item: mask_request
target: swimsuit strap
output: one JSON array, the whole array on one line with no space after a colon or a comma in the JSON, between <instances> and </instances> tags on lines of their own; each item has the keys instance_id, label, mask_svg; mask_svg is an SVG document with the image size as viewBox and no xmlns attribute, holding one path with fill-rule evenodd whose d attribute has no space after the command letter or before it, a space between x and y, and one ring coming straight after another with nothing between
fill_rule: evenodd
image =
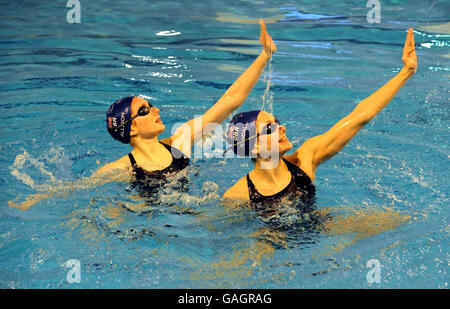
<instances>
[{"instance_id":1,"label":"swimsuit strap","mask_svg":"<svg viewBox=\"0 0 450 309\"><path fill-rule=\"evenodd\" d=\"M303 187L310 185L312 185L312 182L309 176L298 166L283 158L283 160L286 164L289 170L294 177L295 181L298 186Z\"/></svg>"},{"instance_id":2,"label":"swimsuit strap","mask_svg":"<svg viewBox=\"0 0 450 309\"><path fill-rule=\"evenodd\" d=\"M184 159L185 157L183 153L178 149L169 145L160 142L170 153L173 159L173 162L177 160ZM176 157L174 155L175 153Z\"/></svg>"},{"instance_id":3,"label":"swimsuit strap","mask_svg":"<svg viewBox=\"0 0 450 309\"><path fill-rule=\"evenodd\" d=\"M178 149L169 145L162 143L161 143L171 154L172 158L172 162L171 167L175 168L173 169L179 170L183 169L188 165L190 161L188 157L187 157Z\"/></svg>"},{"instance_id":4,"label":"swimsuit strap","mask_svg":"<svg viewBox=\"0 0 450 309\"><path fill-rule=\"evenodd\" d=\"M262 198L261 194L259 193L251 180L249 176L249 174L248 173L246 177L247 179L247 183L249 194L249 200L253 202L254 202Z\"/></svg>"},{"instance_id":5,"label":"swimsuit strap","mask_svg":"<svg viewBox=\"0 0 450 309\"><path fill-rule=\"evenodd\" d=\"M130 162L133 168L136 168L137 166L137 164L134 157L131 152L128 154L129 160L130 158Z\"/></svg>"},{"instance_id":6,"label":"swimsuit strap","mask_svg":"<svg viewBox=\"0 0 450 309\"><path fill-rule=\"evenodd\" d=\"M313 204L314 206L316 198L315 195L315 187L310 177L298 166L284 159L283 159L287 165L292 174L295 181L295 186L300 198L299 207L301 204L301 210L304 212L312 211L314 209Z\"/></svg>"}]
</instances>

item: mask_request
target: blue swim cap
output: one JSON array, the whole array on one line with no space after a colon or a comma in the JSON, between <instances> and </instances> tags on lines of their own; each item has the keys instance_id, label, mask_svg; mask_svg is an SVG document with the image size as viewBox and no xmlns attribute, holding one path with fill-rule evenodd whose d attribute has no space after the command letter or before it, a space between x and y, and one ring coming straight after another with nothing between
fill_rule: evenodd
<instances>
[{"instance_id":1,"label":"blue swim cap","mask_svg":"<svg viewBox=\"0 0 450 309\"><path fill-rule=\"evenodd\" d=\"M119 100L113 103L108 110L106 116L106 123L107 129L111 136L115 139L123 143L128 144L130 140L131 120L127 123L119 128L117 127L131 119L131 103L134 97L127 97Z\"/></svg>"},{"instance_id":2,"label":"blue swim cap","mask_svg":"<svg viewBox=\"0 0 450 309\"><path fill-rule=\"evenodd\" d=\"M227 142L232 145L233 152L240 156L250 156L251 151L254 147L256 142L256 137L257 133L256 122L258 116L261 110L256 110L254 111L244 112L235 115L230 122L227 135Z\"/></svg>"}]
</instances>

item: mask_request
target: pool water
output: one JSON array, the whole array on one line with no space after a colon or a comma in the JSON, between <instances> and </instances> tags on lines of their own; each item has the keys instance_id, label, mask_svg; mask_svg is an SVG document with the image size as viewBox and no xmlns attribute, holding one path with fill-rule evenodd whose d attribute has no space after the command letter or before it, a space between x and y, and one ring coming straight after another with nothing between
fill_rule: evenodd
<instances>
[{"instance_id":1,"label":"pool water","mask_svg":"<svg viewBox=\"0 0 450 309\"><path fill-rule=\"evenodd\" d=\"M47 3L32 1L1 2L0 7L0 109L1 129L0 288L448 288L449 270L448 220L449 120L450 3L446 1L381 1L381 23L368 24L365 1L233 1L225 7L222 1L81 1L81 23L67 23L65 1ZM140 95L158 107L167 129L161 137L169 137L172 126L204 113L251 63L260 50L258 18L264 18L279 50L240 111L263 108L275 114L286 127L288 136L297 148L306 139L324 132L402 69L401 55L407 29L413 26L418 58L418 71L386 108L349 143L342 152L319 167L316 176L317 208L333 218L326 226L315 229L296 228L297 215L279 218L284 228L275 228L250 210L225 205L220 197L232 184L252 169L249 159L225 159L206 155L195 159L186 172L190 181L189 192L163 191L159 203L146 204L122 181L94 187L88 185L73 191L66 184L91 175L97 168L128 153L132 148L114 141L105 130L105 112L111 103L123 96ZM49 188L58 193L26 210L9 207L9 202L19 203L35 192L45 193ZM80 262L80 283L68 282L66 262L74 258ZM380 262L379 283L368 280L371 258ZM218 133L205 141L205 145L224 138Z\"/></svg>"}]
</instances>

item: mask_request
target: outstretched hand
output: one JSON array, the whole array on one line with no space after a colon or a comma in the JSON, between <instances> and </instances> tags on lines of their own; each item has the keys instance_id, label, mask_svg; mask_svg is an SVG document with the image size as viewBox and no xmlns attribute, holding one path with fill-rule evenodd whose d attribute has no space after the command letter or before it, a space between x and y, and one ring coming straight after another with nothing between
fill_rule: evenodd
<instances>
[{"instance_id":1,"label":"outstretched hand","mask_svg":"<svg viewBox=\"0 0 450 309\"><path fill-rule=\"evenodd\" d=\"M411 75L415 73L417 69L417 56L415 50L415 44L414 40L413 29L409 28L404 47L403 52L402 60L404 64L404 68L407 72L411 74Z\"/></svg>"},{"instance_id":2,"label":"outstretched hand","mask_svg":"<svg viewBox=\"0 0 450 309\"><path fill-rule=\"evenodd\" d=\"M277 48L271 37L268 33L264 21L261 19L259 22L261 27L260 40L260 42L264 48L265 51L270 55L271 55L276 52Z\"/></svg>"}]
</instances>

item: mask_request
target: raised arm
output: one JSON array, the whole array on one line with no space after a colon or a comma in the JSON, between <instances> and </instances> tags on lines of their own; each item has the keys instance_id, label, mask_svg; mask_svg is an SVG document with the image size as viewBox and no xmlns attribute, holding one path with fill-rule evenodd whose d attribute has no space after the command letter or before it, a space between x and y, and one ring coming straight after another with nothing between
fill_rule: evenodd
<instances>
[{"instance_id":1,"label":"raised arm","mask_svg":"<svg viewBox=\"0 0 450 309\"><path fill-rule=\"evenodd\" d=\"M163 142L174 145L175 147L183 149L185 153L189 153L193 142L202 137L202 133L206 126L211 130L215 124L220 124L236 109L242 105L257 82L271 56L276 50L276 46L267 31L264 21L260 20L261 33L260 34L260 39L263 49L257 58L243 74L232 84L215 104L200 117L190 120L178 129L174 135L167 139L163 140Z\"/></svg>"},{"instance_id":2,"label":"raised arm","mask_svg":"<svg viewBox=\"0 0 450 309\"><path fill-rule=\"evenodd\" d=\"M385 107L408 80L417 71L417 59L413 34L413 30L411 27L408 32L404 47L402 59L404 66L398 74L383 86L367 98L360 102L352 112L334 125L330 130L323 134L309 139L298 149L294 155L298 161L302 169L313 179L314 179L316 169L319 165L332 157L341 151L346 144L360 131L362 127L372 119Z\"/></svg>"}]
</instances>

